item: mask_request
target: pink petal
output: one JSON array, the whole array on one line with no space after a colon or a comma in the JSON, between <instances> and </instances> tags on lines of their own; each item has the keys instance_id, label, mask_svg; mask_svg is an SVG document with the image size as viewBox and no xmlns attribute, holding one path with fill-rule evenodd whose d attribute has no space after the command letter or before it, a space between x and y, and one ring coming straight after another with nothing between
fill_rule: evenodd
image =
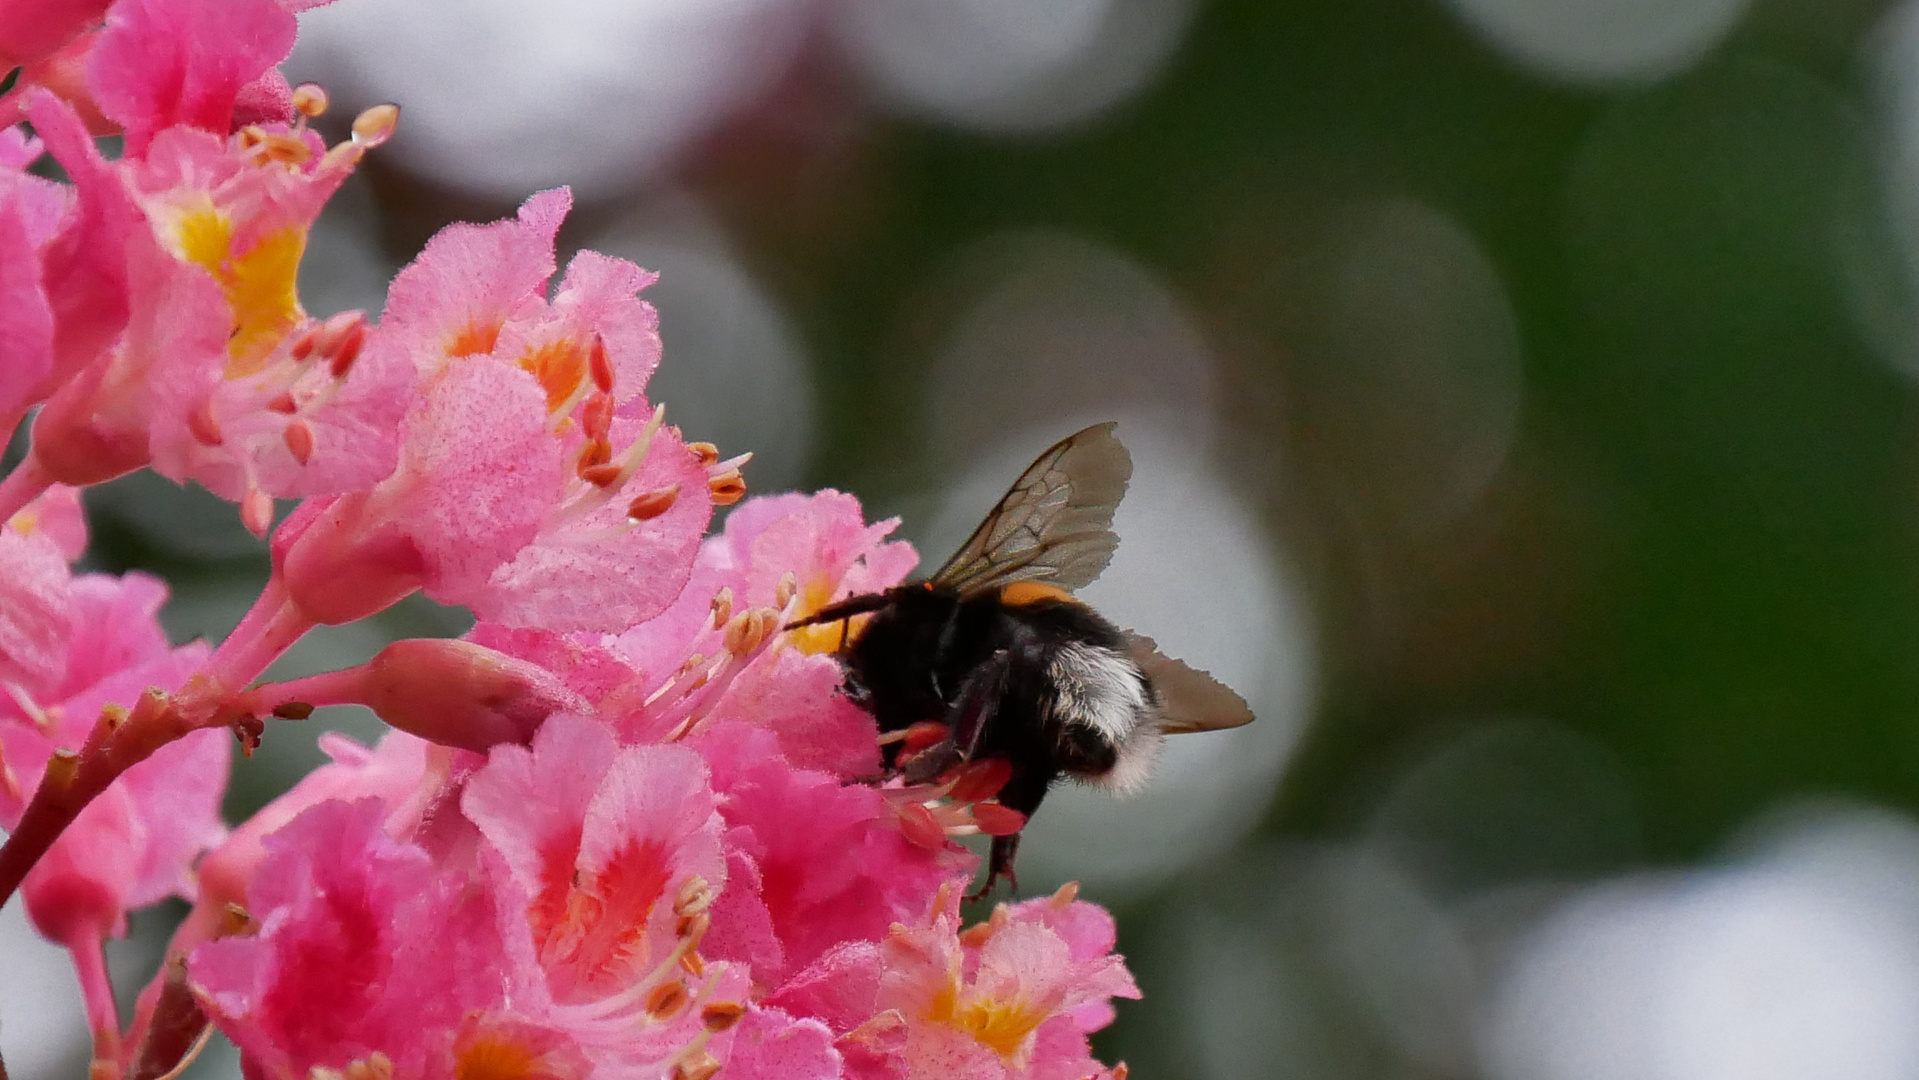
<instances>
[{"instance_id":1,"label":"pink petal","mask_svg":"<svg viewBox=\"0 0 1919 1080\"><path fill-rule=\"evenodd\" d=\"M772 731L779 740L781 753L796 768L816 770L851 779L875 776L879 771L878 727L872 715L851 702L841 690L846 674L830 655L809 655L793 650L784 650L763 660L741 675L710 714L710 722L736 721Z\"/></svg>"},{"instance_id":2,"label":"pink petal","mask_svg":"<svg viewBox=\"0 0 1919 1080\"><path fill-rule=\"evenodd\" d=\"M558 507L533 540L492 574L485 590L467 595L465 601L482 619L562 631L620 632L666 609L680 594L691 574L693 562L712 512L704 470L673 431L663 429L655 434L643 464L619 492L590 494L603 500L597 508L582 514ZM674 486L680 490L672 506L661 515L636 524L626 515L630 501L642 493ZM614 435L632 439L631 422L619 421Z\"/></svg>"},{"instance_id":3,"label":"pink petal","mask_svg":"<svg viewBox=\"0 0 1919 1080\"><path fill-rule=\"evenodd\" d=\"M659 276L625 260L590 251L580 251L570 262L563 282L554 299L553 310L565 323L601 338L614 372L613 400L622 404L638 396L660 363L662 349L656 309L634 295L655 282Z\"/></svg>"},{"instance_id":4,"label":"pink petal","mask_svg":"<svg viewBox=\"0 0 1919 1080\"><path fill-rule=\"evenodd\" d=\"M90 84L103 112L126 129L128 156L143 156L153 135L162 129L183 124L224 135L230 130L239 90L289 55L297 31L294 16L270 0L118 0L107 14L107 28L95 44L88 68Z\"/></svg>"},{"instance_id":5,"label":"pink petal","mask_svg":"<svg viewBox=\"0 0 1919 1080\"><path fill-rule=\"evenodd\" d=\"M39 136L73 181L76 197L70 218L44 248L42 281L54 315L53 365L42 395L99 357L120 335L130 312L128 273L124 254L129 238L147 227L112 167L101 157L92 138L70 105L49 93L34 92L27 111Z\"/></svg>"},{"instance_id":6,"label":"pink petal","mask_svg":"<svg viewBox=\"0 0 1919 1080\"><path fill-rule=\"evenodd\" d=\"M393 279L380 325L384 335L428 372L453 357L490 352L508 318L538 307L555 267L553 240L572 198L566 189L554 189L529 197L516 219L479 225L461 223L447 226L430 239L420 255Z\"/></svg>"},{"instance_id":7,"label":"pink petal","mask_svg":"<svg viewBox=\"0 0 1919 1080\"><path fill-rule=\"evenodd\" d=\"M561 716L544 723L531 747L499 746L490 753L487 765L470 779L461 800L462 809L504 859L508 868L530 895L538 893L543 874L555 859L563 859L570 868L577 860L587 809L618 748L609 728L591 720Z\"/></svg>"},{"instance_id":8,"label":"pink petal","mask_svg":"<svg viewBox=\"0 0 1919 1080\"><path fill-rule=\"evenodd\" d=\"M401 469L376 491L394 522L416 543L428 565L427 593L445 603L465 604L472 598L493 596L487 581L498 567L534 539L559 490L562 465L558 443L545 430L544 396L537 382L521 369L480 356L450 365L429 387L401 428Z\"/></svg>"},{"instance_id":9,"label":"pink petal","mask_svg":"<svg viewBox=\"0 0 1919 1080\"><path fill-rule=\"evenodd\" d=\"M55 51L99 20L107 9L106 0L12 0L0 6L0 69L27 65Z\"/></svg>"},{"instance_id":10,"label":"pink petal","mask_svg":"<svg viewBox=\"0 0 1919 1080\"><path fill-rule=\"evenodd\" d=\"M841 1058L833 1046L833 1034L823 1023L812 1019L796 1019L777 1009L751 1007L736 1029L724 1073L728 1080L837 1080L841 1075Z\"/></svg>"},{"instance_id":11,"label":"pink petal","mask_svg":"<svg viewBox=\"0 0 1919 1080\"><path fill-rule=\"evenodd\" d=\"M71 574L65 558L51 538L43 534L25 536L11 528L0 525L0 580L8 584L0 593L0 688L9 682L42 699L56 688L66 661L66 645L72 631L70 588ZM0 711L12 704L0 697Z\"/></svg>"}]
</instances>

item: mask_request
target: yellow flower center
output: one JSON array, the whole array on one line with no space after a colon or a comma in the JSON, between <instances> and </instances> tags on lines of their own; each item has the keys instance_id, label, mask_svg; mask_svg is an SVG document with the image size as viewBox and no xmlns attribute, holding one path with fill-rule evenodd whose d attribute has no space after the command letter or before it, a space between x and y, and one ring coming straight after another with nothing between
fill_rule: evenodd
<instances>
[{"instance_id":1,"label":"yellow flower center","mask_svg":"<svg viewBox=\"0 0 1919 1080\"><path fill-rule=\"evenodd\" d=\"M228 346L227 378L238 378L257 373L272 350L303 316L297 297L296 280L306 238L304 230L290 225L269 232L242 252L234 249L234 222L213 203L211 197L202 195L197 202L179 214L172 227L173 249L180 258L206 269L220 286L231 311L233 327Z\"/></svg>"},{"instance_id":2,"label":"yellow flower center","mask_svg":"<svg viewBox=\"0 0 1919 1080\"><path fill-rule=\"evenodd\" d=\"M814 655L833 652L839 649L843 641L856 637L860 626L868 616L860 615L848 620L799 627L789 631L789 644L808 654ZM832 602L837 585L824 574L816 574L806 581L800 592L798 605L793 620L797 621L818 612Z\"/></svg>"}]
</instances>

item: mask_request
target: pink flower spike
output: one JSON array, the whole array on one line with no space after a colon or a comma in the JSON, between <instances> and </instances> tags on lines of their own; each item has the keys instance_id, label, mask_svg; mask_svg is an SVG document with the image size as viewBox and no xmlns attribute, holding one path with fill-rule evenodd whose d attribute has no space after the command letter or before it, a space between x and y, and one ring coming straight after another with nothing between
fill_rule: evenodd
<instances>
[{"instance_id":1,"label":"pink flower spike","mask_svg":"<svg viewBox=\"0 0 1919 1080\"><path fill-rule=\"evenodd\" d=\"M294 16L272 0L118 0L107 13L107 27L93 49L88 66L90 84L103 112L125 128L129 157L143 157L155 133L182 124L224 136L230 131L240 90L289 55L297 32Z\"/></svg>"},{"instance_id":2,"label":"pink flower spike","mask_svg":"<svg viewBox=\"0 0 1919 1080\"><path fill-rule=\"evenodd\" d=\"M247 695L263 713L294 703L308 705L364 704L392 726L437 744L484 753L497 744L530 742L541 723L556 712L587 713L592 705L543 669L467 641L440 639L409 639L390 644L365 665L257 688Z\"/></svg>"}]
</instances>

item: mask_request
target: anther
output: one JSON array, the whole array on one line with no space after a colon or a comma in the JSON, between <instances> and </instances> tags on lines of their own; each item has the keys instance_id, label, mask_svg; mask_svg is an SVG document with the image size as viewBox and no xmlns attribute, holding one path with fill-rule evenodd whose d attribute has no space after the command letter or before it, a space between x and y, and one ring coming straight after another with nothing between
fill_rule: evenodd
<instances>
[{"instance_id":1,"label":"anther","mask_svg":"<svg viewBox=\"0 0 1919 1080\"><path fill-rule=\"evenodd\" d=\"M585 470L591 468L609 463L611 458L611 444L604 439L590 439L581 449L577 464L577 470L584 479Z\"/></svg>"},{"instance_id":2,"label":"anther","mask_svg":"<svg viewBox=\"0 0 1919 1080\"><path fill-rule=\"evenodd\" d=\"M272 715L278 718L296 721L308 719L314 711L314 706L304 702L286 702L276 706L272 710Z\"/></svg>"},{"instance_id":3,"label":"anther","mask_svg":"<svg viewBox=\"0 0 1919 1080\"><path fill-rule=\"evenodd\" d=\"M1128 1066L1123 1061L1116 1064L1111 1071L1112 1080L1127 1080L1129 1073Z\"/></svg>"},{"instance_id":4,"label":"anther","mask_svg":"<svg viewBox=\"0 0 1919 1080\"><path fill-rule=\"evenodd\" d=\"M1061 886L1049 899L1050 906L1057 910L1062 910L1071 905L1077 898L1080 889L1078 881L1069 881Z\"/></svg>"},{"instance_id":5,"label":"anther","mask_svg":"<svg viewBox=\"0 0 1919 1080\"><path fill-rule=\"evenodd\" d=\"M229 902L223 907L219 926L216 932L216 937L251 936L258 932L259 926L246 909L237 903Z\"/></svg>"},{"instance_id":6,"label":"anther","mask_svg":"<svg viewBox=\"0 0 1919 1080\"><path fill-rule=\"evenodd\" d=\"M249 488L241 500L239 509L243 525L254 535L264 539L271 527L274 513L273 498L257 488Z\"/></svg>"},{"instance_id":7,"label":"anther","mask_svg":"<svg viewBox=\"0 0 1919 1080\"><path fill-rule=\"evenodd\" d=\"M298 408L297 404L290 391L283 391L267 403L267 409L289 415L296 412Z\"/></svg>"},{"instance_id":8,"label":"anther","mask_svg":"<svg viewBox=\"0 0 1919 1080\"><path fill-rule=\"evenodd\" d=\"M649 993L644 1003L644 1010L655 1019L666 1019L677 1013L687 1002L689 997L683 984L676 980L662 984Z\"/></svg>"},{"instance_id":9,"label":"anther","mask_svg":"<svg viewBox=\"0 0 1919 1080\"><path fill-rule=\"evenodd\" d=\"M790 604L797 590L797 578L794 572L786 571L780 578L776 586L775 599L775 606L783 610Z\"/></svg>"},{"instance_id":10,"label":"anther","mask_svg":"<svg viewBox=\"0 0 1919 1080\"><path fill-rule=\"evenodd\" d=\"M325 113L329 104L328 97L324 89L316 83L307 82L292 88L291 103L295 111L307 118L317 118Z\"/></svg>"},{"instance_id":11,"label":"anther","mask_svg":"<svg viewBox=\"0 0 1919 1080\"><path fill-rule=\"evenodd\" d=\"M962 769L949 792L950 797L957 803L978 803L990 798L999 792L1012 777L1012 764L1004 758L988 758L970 763Z\"/></svg>"},{"instance_id":12,"label":"anther","mask_svg":"<svg viewBox=\"0 0 1919 1080\"><path fill-rule=\"evenodd\" d=\"M595 386L603 393L610 394L613 389L615 373L601 335L595 334L589 356L589 370Z\"/></svg>"},{"instance_id":13,"label":"anther","mask_svg":"<svg viewBox=\"0 0 1919 1080\"><path fill-rule=\"evenodd\" d=\"M367 335L367 323L355 312L355 318L351 326L332 348L329 370L332 377L337 380L345 379L362 351Z\"/></svg>"},{"instance_id":14,"label":"anther","mask_svg":"<svg viewBox=\"0 0 1919 1080\"><path fill-rule=\"evenodd\" d=\"M731 469L709 479L709 490L713 504L720 507L733 505L743 498L747 490L744 478L737 469Z\"/></svg>"},{"instance_id":15,"label":"anther","mask_svg":"<svg viewBox=\"0 0 1919 1080\"><path fill-rule=\"evenodd\" d=\"M710 1054L703 1053L697 1060L675 1064L669 1075L672 1080L709 1080L719 1072L722 1066L720 1062Z\"/></svg>"},{"instance_id":16,"label":"anther","mask_svg":"<svg viewBox=\"0 0 1919 1080\"><path fill-rule=\"evenodd\" d=\"M715 443L703 442L686 443L686 449L694 454L702 467L707 467L717 463L719 459L719 452Z\"/></svg>"},{"instance_id":17,"label":"anther","mask_svg":"<svg viewBox=\"0 0 1919 1080\"><path fill-rule=\"evenodd\" d=\"M947 725L936 721L921 721L915 723L905 730L900 751L901 756L911 756L940 742L949 737L950 731Z\"/></svg>"},{"instance_id":18,"label":"anther","mask_svg":"<svg viewBox=\"0 0 1919 1080\"><path fill-rule=\"evenodd\" d=\"M595 394L588 397L583 406L581 416L581 428L589 440L606 441L610 432L610 424L613 417L615 407L612 398L605 394Z\"/></svg>"},{"instance_id":19,"label":"anther","mask_svg":"<svg viewBox=\"0 0 1919 1080\"><path fill-rule=\"evenodd\" d=\"M296 419L287 424L283 431L283 439L289 451L297 462L303 466L308 463L314 450L314 435L310 426L304 420Z\"/></svg>"},{"instance_id":20,"label":"anther","mask_svg":"<svg viewBox=\"0 0 1919 1080\"><path fill-rule=\"evenodd\" d=\"M755 650L761 642L761 627L756 611L749 610L738 614L729 620L724 629L724 646L728 652L738 655L744 655Z\"/></svg>"},{"instance_id":21,"label":"anther","mask_svg":"<svg viewBox=\"0 0 1919 1080\"><path fill-rule=\"evenodd\" d=\"M745 1005L737 1002L714 1002L701 1009L701 1019L707 1030L716 1033L728 1030L742 1019L746 1011Z\"/></svg>"},{"instance_id":22,"label":"anther","mask_svg":"<svg viewBox=\"0 0 1919 1080\"><path fill-rule=\"evenodd\" d=\"M667 487L659 488L646 492L632 500L628 508L628 517L635 522L644 522L660 516L668 511L677 500L680 490L680 485L676 483Z\"/></svg>"},{"instance_id":23,"label":"anther","mask_svg":"<svg viewBox=\"0 0 1919 1080\"><path fill-rule=\"evenodd\" d=\"M214 411L213 401L210 397L205 399L187 416L187 425L195 440L208 447L217 447L223 444L223 433Z\"/></svg>"},{"instance_id":24,"label":"anther","mask_svg":"<svg viewBox=\"0 0 1919 1080\"><path fill-rule=\"evenodd\" d=\"M973 820L980 832L997 837L1011 836L1018 833L1025 827L1026 819L1024 814L995 802L981 802L972 807Z\"/></svg>"},{"instance_id":25,"label":"anther","mask_svg":"<svg viewBox=\"0 0 1919 1080\"><path fill-rule=\"evenodd\" d=\"M732 614L734 599L730 587L722 587L713 597L711 609L712 613L712 628L718 630L725 626Z\"/></svg>"},{"instance_id":26,"label":"anther","mask_svg":"<svg viewBox=\"0 0 1919 1080\"><path fill-rule=\"evenodd\" d=\"M392 136L400 115L400 107L390 102L371 107L358 115L352 123L352 140L355 145L366 147L379 146Z\"/></svg>"},{"instance_id":27,"label":"anther","mask_svg":"<svg viewBox=\"0 0 1919 1080\"><path fill-rule=\"evenodd\" d=\"M617 483L623 470L620 466L609 462L586 467L579 470L580 478L597 487L605 488Z\"/></svg>"}]
</instances>

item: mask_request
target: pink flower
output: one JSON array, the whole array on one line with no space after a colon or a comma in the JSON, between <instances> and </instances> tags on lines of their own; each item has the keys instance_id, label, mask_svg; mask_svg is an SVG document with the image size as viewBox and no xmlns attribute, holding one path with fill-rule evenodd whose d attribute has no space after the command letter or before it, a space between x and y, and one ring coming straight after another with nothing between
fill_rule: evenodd
<instances>
[{"instance_id":1,"label":"pink flower","mask_svg":"<svg viewBox=\"0 0 1919 1080\"><path fill-rule=\"evenodd\" d=\"M36 399L35 394L53 367L54 317L42 275L43 252L67 210L68 193L58 185L24 171L40 154L40 145L15 127L0 130L0 432L9 435L17 424L19 411Z\"/></svg>"},{"instance_id":2,"label":"pink flower","mask_svg":"<svg viewBox=\"0 0 1919 1080\"><path fill-rule=\"evenodd\" d=\"M1030 1078L1061 1080L1107 1074L1103 1065L1091 1058L1085 1034L1111 1021L1110 999L1140 995L1121 958L1111 954L1110 920L1078 903L1070 886L1052 898L997 908L990 922L960 932L953 892L945 890L929 918L916 926L896 925L881 944L855 943L831 951L767 1000L794 1015L819 1017L838 1033L852 1076L900 1078L962 1077L971 1080Z\"/></svg>"},{"instance_id":3,"label":"pink flower","mask_svg":"<svg viewBox=\"0 0 1919 1080\"><path fill-rule=\"evenodd\" d=\"M674 953L690 948L684 921L695 898L721 889L727 877L720 844L721 823L703 763L692 751L678 747L616 747L611 730L594 721L562 716L547 721L530 748L503 746L494 749L487 765L468 782L461 806L500 857L515 889L526 898L525 924L553 997L560 1002L585 1002L628 990Z\"/></svg>"},{"instance_id":4,"label":"pink flower","mask_svg":"<svg viewBox=\"0 0 1919 1080\"><path fill-rule=\"evenodd\" d=\"M956 848L949 852L928 851L902 836L878 791L862 785L844 785L831 774L793 768L781 755L772 734L741 725L725 723L694 742L712 767L715 789L722 793L728 850L759 880L756 890L722 896L720 911L741 908L739 926L765 926L770 943L749 934L737 941L719 939L753 962L755 979L771 987L844 941L880 940L894 922L916 918L938 885L970 870L973 859ZM723 920L722 932L733 930L733 920Z\"/></svg>"},{"instance_id":5,"label":"pink flower","mask_svg":"<svg viewBox=\"0 0 1919 1080\"><path fill-rule=\"evenodd\" d=\"M830 489L809 495L796 493L750 499L729 515L724 530L703 551L702 563L728 574L738 601L757 606L771 603L787 575L797 601L788 620L803 618L835 601L854 595L881 591L902 581L919 560L910 544L884 541L898 525L897 518L866 525L857 498ZM840 644L841 626L834 624L801 628L788 633L788 639L804 651L817 654L833 651Z\"/></svg>"},{"instance_id":6,"label":"pink flower","mask_svg":"<svg viewBox=\"0 0 1919 1080\"><path fill-rule=\"evenodd\" d=\"M229 138L186 127L169 128L152 137L146 156L106 166L61 103L42 97L32 108L62 162L74 171L81 197L108 208L132 207L135 224L119 237L128 310L124 332L103 364L75 355L81 367L61 382L34 427L33 465L49 477L76 483L94 483L148 462L176 481L193 479L230 500L320 494L367 488L391 471L396 455L394 430L413 382L408 365L358 359L366 329L357 313L318 323L301 309L294 282L308 230L364 149L356 142L329 149L303 129L249 128Z\"/></svg>"},{"instance_id":7,"label":"pink flower","mask_svg":"<svg viewBox=\"0 0 1919 1080\"><path fill-rule=\"evenodd\" d=\"M514 221L449 227L395 280L381 325L366 342L368 360L402 359L419 373L422 391L401 425L400 468L374 489L324 505L284 527L278 563L293 601L318 622L342 622L375 611L415 588L492 620L565 631L616 631L658 613L681 592L712 507L707 464L652 412L646 421L616 416L621 402L643 404L638 391L659 358L653 310L633 294L653 277L621 260L581 253L550 303L544 292L554 266L553 239L570 197L558 190L530 198Z\"/></svg>"},{"instance_id":8,"label":"pink flower","mask_svg":"<svg viewBox=\"0 0 1919 1080\"><path fill-rule=\"evenodd\" d=\"M239 92L290 54L297 30L294 16L272 0L119 0L107 11L107 25L92 48L88 63L88 82L101 111L124 128L129 156L142 157L156 133L179 124L225 137L229 132Z\"/></svg>"},{"instance_id":9,"label":"pink flower","mask_svg":"<svg viewBox=\"0 0 1919 1080\"><path fill-rule=\"evenodd\" d=\"M252 1076L305 1077L316 1068L344 1069L356 1063L406 1076L449 1078L477 1074L488 1062L517 1061L524 1077L576 1078L589 1074L577 1046L534 1014L508 1001L504 954L489 892L472 888L468 873L435 864L422 848L390 837L382 825L388 811L377 799L315 804L265 840L268 852L248 890L248 910L260 924L256 934L203 943L192 954L188 971L216 1023L240 1048Z\"/></svg>"}]
</instances>

